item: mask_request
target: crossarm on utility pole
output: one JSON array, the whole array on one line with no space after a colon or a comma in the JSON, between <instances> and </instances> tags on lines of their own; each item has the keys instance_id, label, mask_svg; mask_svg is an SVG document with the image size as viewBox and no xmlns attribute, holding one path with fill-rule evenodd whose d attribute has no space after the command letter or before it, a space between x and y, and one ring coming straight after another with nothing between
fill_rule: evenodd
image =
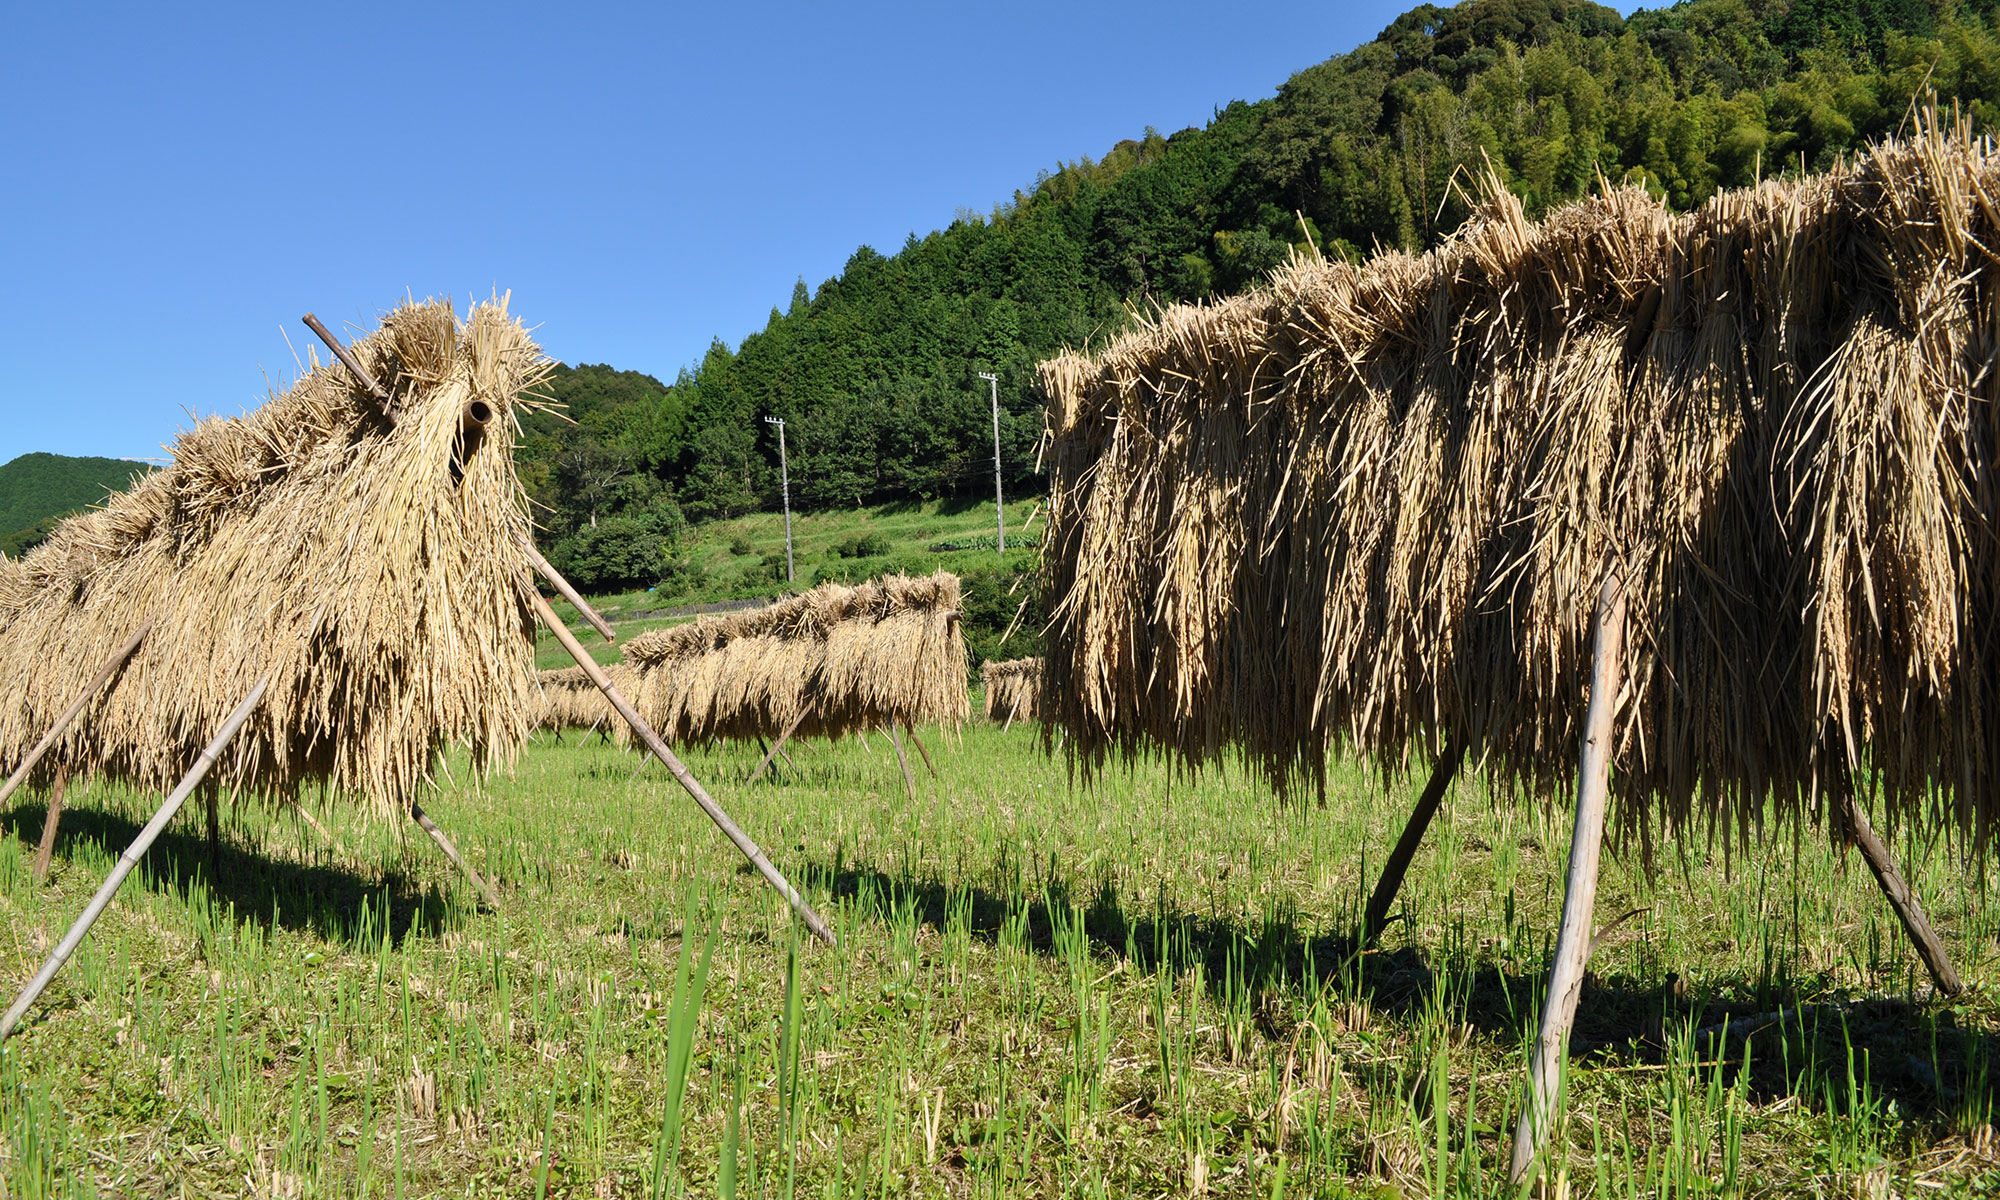
<instances>
[{"instance_id":1,"label":"crossarm on utility pole","mask_svg":"<svg viewBox=\"0 0 2000 1200\"><path fill-rule=\"evenodd\" d=\"M828 945L838 945L837 937L748 835L725 812L647 722L637 712L533 587L526 590L534 610L650 751L663 762L691 797L774 888L783 895L811 931Z\"/></svg>"}]
</instances>

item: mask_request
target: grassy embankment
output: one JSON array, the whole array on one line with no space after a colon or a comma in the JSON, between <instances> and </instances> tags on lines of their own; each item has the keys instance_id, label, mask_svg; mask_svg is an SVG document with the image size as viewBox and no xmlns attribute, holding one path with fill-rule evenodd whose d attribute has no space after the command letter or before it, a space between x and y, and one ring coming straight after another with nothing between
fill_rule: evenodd
<instances>
[{"instance_id":1,"label":"grassy embankment","mask_svg":"<svg viewBox=\"0 0 2000 1200\"><path fill-rule=\"evenodd\" d=\"M643 591L591 597L592 605L614 625L623 640L639 632L689 619L666 617L662 610L699 603L778 595L810 587L821 575L853 583L894 571L927 573L940 567L962 574L1003 566L1010 571L1031 571L1037 559L1032 549L1014 549L1016 534L1038 539L1043 530L1042 499L1029 499L1006 504L1009 551L1003 558L994 548L995 524L991 500L901 501L863 508L793 514L795 584L783 581L784 519L782 513L758 513L701 525L694 558L702 579L695 587L667 594ZM537 651L538 668L563 667L571 661L554 639L543 632ZM617 661L618 647L589 635L584 639L600 662ZM840 552L873 535L883 552L854 557ZM983 539L980 549L933 551L935 544ZM558 612L576 624L575 610L558 603ZM767 559L776 560L775 576Z\"/></svg>"},{"instance_id":2,"label":"grassy embankment","mask_svg":"<svg viewBox=\"0 0 2000 1200\"><path fill-rule=\"evenodd\" d=\"M886 743L798 749L799 778L744 789L751 750L693 751L689 762L842 933L838 951L802 944L783 907L654 765L628 787L639 759L604 744L531 747L514 777L477 784L463 768L426 805L500 886L506 910L486 915L424 838L309 801L338 842L330 847L294 817L248 809L229 818L223 882L211 886L198 821L173 828L0 1059L0 1171L7 1195L576 1196L1507 1195L1500 1182L1545 955L1559 915L1567 829L1560 812L1490 808L1477 780L1461 784L1411 873L1404 911L1381 952L1355 958L1345 936L1417 784L1339 774L1325 805L1276 802L1262 782L1224 773L1189 782L1147 765L1074 792L1025 727L926 734L942 776L910 803ZM1935 1001L1866 871L1810 836L1730 863L1697 850L1648 881L1628 858L1608 859L1599 908L1606 929L1582 1003L1579 1038L1597 1048L1573 1074L1561 1162L1572 1195L1967 1195L1993 1180L1995 1006L1989 997ZM0 977L23 979L85 901L142 818L148 799L92 784L74 792L51 888L29 880L39 800L0 818ZM1908 863L1969 979L2000 983L1988 868L1907 844ZM1694 1032L1782 1007L1790 1014L1743 1042Z\"/></svg>"}]
</instances>

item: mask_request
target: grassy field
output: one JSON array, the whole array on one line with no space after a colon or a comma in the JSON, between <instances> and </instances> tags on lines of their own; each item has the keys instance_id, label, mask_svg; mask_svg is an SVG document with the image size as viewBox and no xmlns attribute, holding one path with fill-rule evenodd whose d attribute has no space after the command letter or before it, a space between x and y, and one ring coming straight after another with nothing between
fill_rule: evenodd
<instances>
[{"instance_id":1,"label":"grassy field","mask_svg":"<svg viewBox=\"0 0 2000 1200\"><path fill-rule=\"evenodd\" d=\"M1027 728L925 734L940 775L910 801L886 742L804 746L779 784L742 787L753 749L694 752L689 763L842 933L839 950L804 944L782 905L654 765L604 744L531 746L512 778L472 781L462 765L426 806L502 889L505 911L488 914L421 835L308 801L333 845L288 812L246 808L228 818L221 878L211 881L198 820L181 819L0 1057L0 1195L545 1196L1503 1196L1502 1173L1545 952L1559 914L1566 817L1529 808L1492 809L1478 780L1462 782L1417 863L1385 947L1357 958L1347 938L1372 875L1420 782L1341 775L1324 803L1275 801L1261 782L1223 773L1190 781L1146 765L1074 791ZM1865 869L1811 836L1731 860L1693 850L1647 879L1628 858L1608 859L1598 911L1605 930L1583 1000L1555 1195L1985 1195L2000 1182L1991 1122L1999 1015L1986 991L1953 1003L1934 999ZM40 800L0 817L0 975L22 980L82 905L145 815L141 797L92 785L74 792L51 887L29 879ZM1999 932L1985 868L1925 847L1901 848L1966 975L1991 987ZM1699 1032L1780 1008L1789 1013L1745 1038Z\"/></svg>"},{"instance_id":2,"label":"grassy field","mask_svg":"<svg viewBox=\"0 0 2000 1200\"><path fill-rule=\"evenodd\" d=\"M995 518L991 500L904 501L859 508L793 514L795 584L783 582L784 520L782 513L757 513L700 525L693 559L700 568L700 584L668 593L642 591L590 597L592 606L616 626L622 640L649 629L688 620L661 615L666 608L750 597L769 597L809 587L822 575L853 583L894 571L926 573L940 568L960 573L1004 563L1009 571L1033 570L1037 559L1032 550L1014 549L1003 558L994 548ZM1032 498L1006 504L1009 547L1017 547L1016 537L1038 538L1042 530L1043 500ZM545 631L537 648L537 667L544 669L568 666L571 660ZM585 643L602 663L618 660L618 647L585 634ZM974 549L934 550L930 547L983 539L983 545ZM862 538L872 538L879 553L850 555ZM581 623L572 606L559 602L556 609L573 624ZM778 575L772 577L766 558L778 560Z\"/></svg>"}]
</instances>

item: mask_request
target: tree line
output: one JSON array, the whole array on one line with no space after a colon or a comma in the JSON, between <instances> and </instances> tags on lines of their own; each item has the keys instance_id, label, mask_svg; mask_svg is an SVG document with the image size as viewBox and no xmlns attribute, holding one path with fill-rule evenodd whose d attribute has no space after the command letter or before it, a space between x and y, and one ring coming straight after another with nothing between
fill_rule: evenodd
<instances>
[{"instance_id":1,"label":"tree line","mask_svg":"<svg viewBox=\"0 0 2000 1200\"><path fill-rule=\"evenodd\" d=\"M1897 128L1929 91L1990 127L2000 104L2000 47L1993 0L1697 0L1628 17L1584 0L1472 0L1454 7L1416 6L1367 44L1296 73L1265 100L1229 102L1203 127L1121 141L1101 158L1058 164L987 214L968 214L885 255L865 245L816 289L799 282L787 304L733 350L721 340L669 382L604 366L560 368L549 386L575 423L531 417L520 458L523 477L558 538L650 537L667 571L688 523L777 505L777 445L767 415L786 419L794 505L817 507L977 492L990 486L992 438L985 371L1000 376L1002 458L1010 489L1032 488L1041 414L1034 364L1061 348L1103 345L1140 308L1230 294L1253 285L1297 248L1358 258L1384 246L1418 251L1437 243L1468 215L1462 182L1489 164L1534 214L1590 193L1601 179L1637 182L1679 209L1763 176L1816 171Z\"/></svg>"}]
</instances>

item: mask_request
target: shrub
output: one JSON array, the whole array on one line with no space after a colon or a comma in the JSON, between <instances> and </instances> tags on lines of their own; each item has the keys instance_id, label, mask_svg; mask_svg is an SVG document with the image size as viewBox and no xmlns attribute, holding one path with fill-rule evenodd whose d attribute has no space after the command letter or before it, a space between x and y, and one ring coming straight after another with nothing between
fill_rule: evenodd
<instances>
[{"instance_id":1,"label":"shrub","mask_svg":"<svg viewBox=\"0 0 2000 1200\"><path fill-rule=\"evenodd\" d=\"M848 559L885 556L893 549L888 539L879 533L867 532L850 538L832 547L832 554Z\"/></svg>"},{"instance_id":2,"label":"shrub","mask_svg":"<svg viewBox=\"0 0 2000 1200\"><path fill-rule=\"evenodd\" d=\"M739 534L731 539L728 549L730 554L737 557L744 557L755 553L755 549L751 541L745 536Z\"/></svg>"},{"instance_id":3,"label":"shrub","mask_svg":"<svg viewBox=\"0 0 2000 1200\"><path fill-rule=\"evenodd\" d=\"M556 543L548 553L551 562L582 591L599 593L648 587L671 579L676 588L690 586L689 578L698 578L702 571L689 557L695 539L679 509L671 499L660 499L645 508L600 520L595 526L586 525Z\"/></svg>"},{"instance_id":4,"label":"shrub","mask_svg":"<svg viewBox=\"0 0 2000 1200\"><path fill-rule=\"evenodd\" d=\"M763 556L759 568L746 574L746 580L767 581L782 584L787 580L787 556L781 552Z\"/></svg>"}]
</instances>

